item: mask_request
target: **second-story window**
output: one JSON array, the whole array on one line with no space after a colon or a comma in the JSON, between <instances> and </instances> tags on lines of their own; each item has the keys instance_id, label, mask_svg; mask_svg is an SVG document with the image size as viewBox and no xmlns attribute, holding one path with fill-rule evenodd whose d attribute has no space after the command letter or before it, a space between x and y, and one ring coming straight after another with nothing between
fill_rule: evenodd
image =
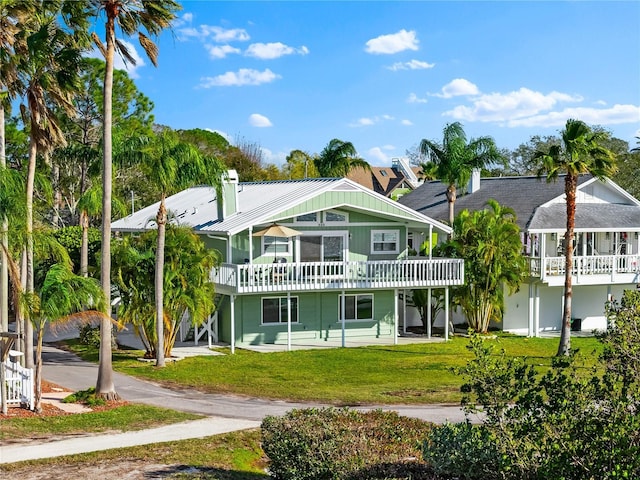
<instances>
[{"instance_id":1,"label":"second-story window","mask_svg":"<svg viewBox=\"0 0 640 480\"><path fill-rule=\"evenodd\" d=\"M399 230L371 230L371 254L388 254L399 253Z\"/></svg>"}]
</instances>

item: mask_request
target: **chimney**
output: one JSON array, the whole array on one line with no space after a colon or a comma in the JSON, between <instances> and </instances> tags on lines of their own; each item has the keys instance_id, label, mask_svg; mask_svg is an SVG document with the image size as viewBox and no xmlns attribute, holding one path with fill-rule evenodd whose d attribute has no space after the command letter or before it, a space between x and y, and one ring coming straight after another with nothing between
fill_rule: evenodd
<instances>
[{"instance_id":1,"label":"chimney","mask_svg":"<svg viewBox=\"0 0 640 480\"><path fill-rule=\"evenodd\" d=\"M238 176L237 171L232 169L227 172L227 177L223 179L221 198L219 198L217 203L218 215L218 220L221 221L227 218L238 211Z\"/></svg>"},{"instance_id":2,"label":"chimney","mask_svg":"<svg viewBox=\"0 0 640 480\"><path fill-rule=\"evenodd\" d=\"M474 168L472 172L471 178L469 182L468 187L467 189L469 194L477 192L480 188L481 174L481 170L477 168Z\"/></svg>"}]
</instances>

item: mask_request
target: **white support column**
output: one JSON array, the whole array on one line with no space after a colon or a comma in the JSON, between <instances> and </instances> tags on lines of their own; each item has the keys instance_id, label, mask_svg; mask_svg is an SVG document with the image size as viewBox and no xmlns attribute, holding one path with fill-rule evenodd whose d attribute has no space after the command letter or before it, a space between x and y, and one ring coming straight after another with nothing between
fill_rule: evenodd
<instances>
[{"instance_id":1,"label":"white support column","mask_svg":"<svg viewBox=\"0 0 640 480\"><path fill-rule=\"evenodd\" d=\"M429 256L428 254L429 259L432 259L432 244L431 246L432 239L433 225L430 224L429 227Z\"/></svg>"},{"instance_id":2,"label":"white support column","mask_svg":"<svg viewBox=\"0 0 640 480\"><path fill-rule=\"evenodd\" d=\"M248 230L248 234L249 252L249 264L253 264L253 226L250 226Z\"/></svg>"},{"instance_id":3,"label":"white support column","mask_svg":"<svg viewBox=\"0 0 640 480\"><path fill-rule=\"evenodd\" d=\"M340 311L341 319L341 345L343 348L346 347L345 335L346 331L345 332L346 327L345 323L346 311L346 301L345 292L346 291L342 290L341 295L341 307Z\"/></svg>"},{"instance_id":4,"label":"white support column","mask_svg":"<svg viewBox=\"0 0 640 480\"><path fill-rule=\"evenodd\" d=\"M287 350L291 352L291 295L289 290L287 293Z\"/></svg>"},{"instance_id":5,"label":"white support column","mask_svg":"<svg viewBox=\"0 0 640 480\"><path fill-rule=\"evenodd\" d=\"M535 294L535 304L534 311L535 309L534 318L534 336L539 338L540 334L539 330L540 324L540 286L536 283L534 288Z\"/></svg>"},{"instance_id":6,"label":"white support column","mask_svg":"<svg viewBox=\"0 0 640 480\"><path fill-rule=\"evenodd\" d=\"M406 334L407 332L407 314L406 301L407 291L405 288L403 291L403 333Z\"/></svg>"},{"instance_id":7,"label":"white support column","mask_svg":"<svg viewBox=\"0 0 640 480\"><path fill-rule=\"evenodd\" d=\"M231 340L231 354L235 354L235 295L230 295L230 310L231 324L230 328Z\"/></svg>"},{"instance_id":8,"label":"white support column","mask_svg":"<svg viewBox=\"0 0 640 480\"><path fill-rule=\"evenodd\" d=\"M449 286L445 287L445 341L448 341L449 337Z\"/></svg>"},{"instance_id":9,"label":"white support column","mask_svg":"<svg viewBox=\"0 0 640 480\"><path fill-rule=\"evenodd\" d=\"M431 329L432 321L432 310L431 306L432 298L432 289L428 287L428 291L427 304L428 305L427 312L427 336L430 340L432 333L432 327Z\"/></svg>"},{"instance_id":10,"label":"white support column","mask_svg":"<svg viewBox=\"0 0 640 480\"><path fill-rule=\"evenodd\" d=\"M534 284L530 282L529 287L528 310L528 337L532 337L535 336L534 325L534 311L535 307L534 290Z\"/></svg>"},{"instance_id":11,"label":"white support column","mask_svg":"<svg viewBox=\"0 0 640 480\"><path fill-rule=\"evenodd\" d=\"M394 289L394 326L393 331L394 345L398 345L398 336L399 334L398 329L398 325L399 307L398 309L399 300L398 289Z\"/></svg>"}]
</instances>

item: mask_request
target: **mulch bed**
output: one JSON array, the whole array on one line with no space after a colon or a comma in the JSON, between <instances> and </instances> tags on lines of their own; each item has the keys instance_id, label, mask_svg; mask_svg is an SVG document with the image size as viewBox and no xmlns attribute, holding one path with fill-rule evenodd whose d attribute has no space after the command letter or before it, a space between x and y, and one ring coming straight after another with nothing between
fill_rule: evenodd
<instances>
[{"instance_id":1,"label":"mulch bed","mask_svg":"<svg viewBox=\"0 0 640 480\"><path fill-rule=\"evenodd\" d=\"M17 405L12 405L8 407L7 415L3 415L0 411L0 420L6 418L18 418L41 417L69 415L75 414L66 412L49 403L41 402L42 412L38 414L33 411L21 407ZM92 411L97 412L110 410L128 404L129 402L118 400L116 401L108 401L105 405L90 407ZM48 381L42 379L42 394L53 392L65 391L66 389ZM69 391L69 394L74 393Z\"/></svg>"}]
</instances>

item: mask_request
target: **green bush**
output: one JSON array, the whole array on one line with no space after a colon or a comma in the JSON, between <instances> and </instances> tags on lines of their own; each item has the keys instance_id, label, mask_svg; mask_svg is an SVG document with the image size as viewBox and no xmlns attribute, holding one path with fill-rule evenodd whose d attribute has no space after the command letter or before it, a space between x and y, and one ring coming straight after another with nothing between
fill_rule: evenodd
<instances>
[{"instance_id":1,"label":"green bush","mask_svg":"<svg viewBox=\"0 0 640 480\"><path fill-rule=\"evenodd\" d=\"M81 403L86 405L90 407L101 406L106 404L105 400L95 395L95 388L91 386L91 388L84 390L79 391L69 395L62 400L63 403Z\"/></svg>"},{"instance_id":2,"label":"green bush","mask_svg":"<svg viewBox=\"0 0 640 480\"><path fill-rule=\"evenodd\" d=\"M471 479L484 479L488 480L502 478L499 472L503 469L501 463L501 456L496 447L494 436L489 429L466 422L457 424L447 423L433 428L424 443L422 451L424 460L432 467L435 474L445 477L453 477L464 480Z\"/></svg>"},{"instance_id":3,"label":"green bush","mask_svg":"<svg viewBox=\"0 0 640 480\"><path fill-rule=\"evenodd\" d=\"M323 408L294 410L281 417L269 416L262 421L262 447L269 460L269 471L274 478L281 480L365 479L398 478L424 478L428 469L424 463L418 460L421 441L431 428L430 424L419 420L400 416L393 412L373 411L364 413L348 409Z\"/></svg>"},{"instance_id":4,"label":"green bush","mask_svg":"<svg viewBox=\"0 0 640 480\"><path fill-rule=\"evenodd\" d=\"M504 352L496 354L492 345L477 336L472 337L470 347L476 357L465 367L456 370L467 379L463 387L463 403L467 412L483 415L483 424L476 427L469 424L445 425L434 429L425 442L424 457L438 474L466 479L596 479L640 478L640 348L640 292L626 291L620 304L607 304L608 331L599 337L605 348L595 368L584 367L578 354L555 358L549 367L532 364L523 359L507 358Z\"/></svg>"},{"instance_id":5,"label":"green bush","mask_svg":"<svg viewBox=\"0 0 640 480\"><path fill-rule=\"evenodd\" d=\"M79 339L82 344L92 346L96 348L100 346L100 327L89 324L84 324L79 327Z\"/></svg>"}]
</instances>

